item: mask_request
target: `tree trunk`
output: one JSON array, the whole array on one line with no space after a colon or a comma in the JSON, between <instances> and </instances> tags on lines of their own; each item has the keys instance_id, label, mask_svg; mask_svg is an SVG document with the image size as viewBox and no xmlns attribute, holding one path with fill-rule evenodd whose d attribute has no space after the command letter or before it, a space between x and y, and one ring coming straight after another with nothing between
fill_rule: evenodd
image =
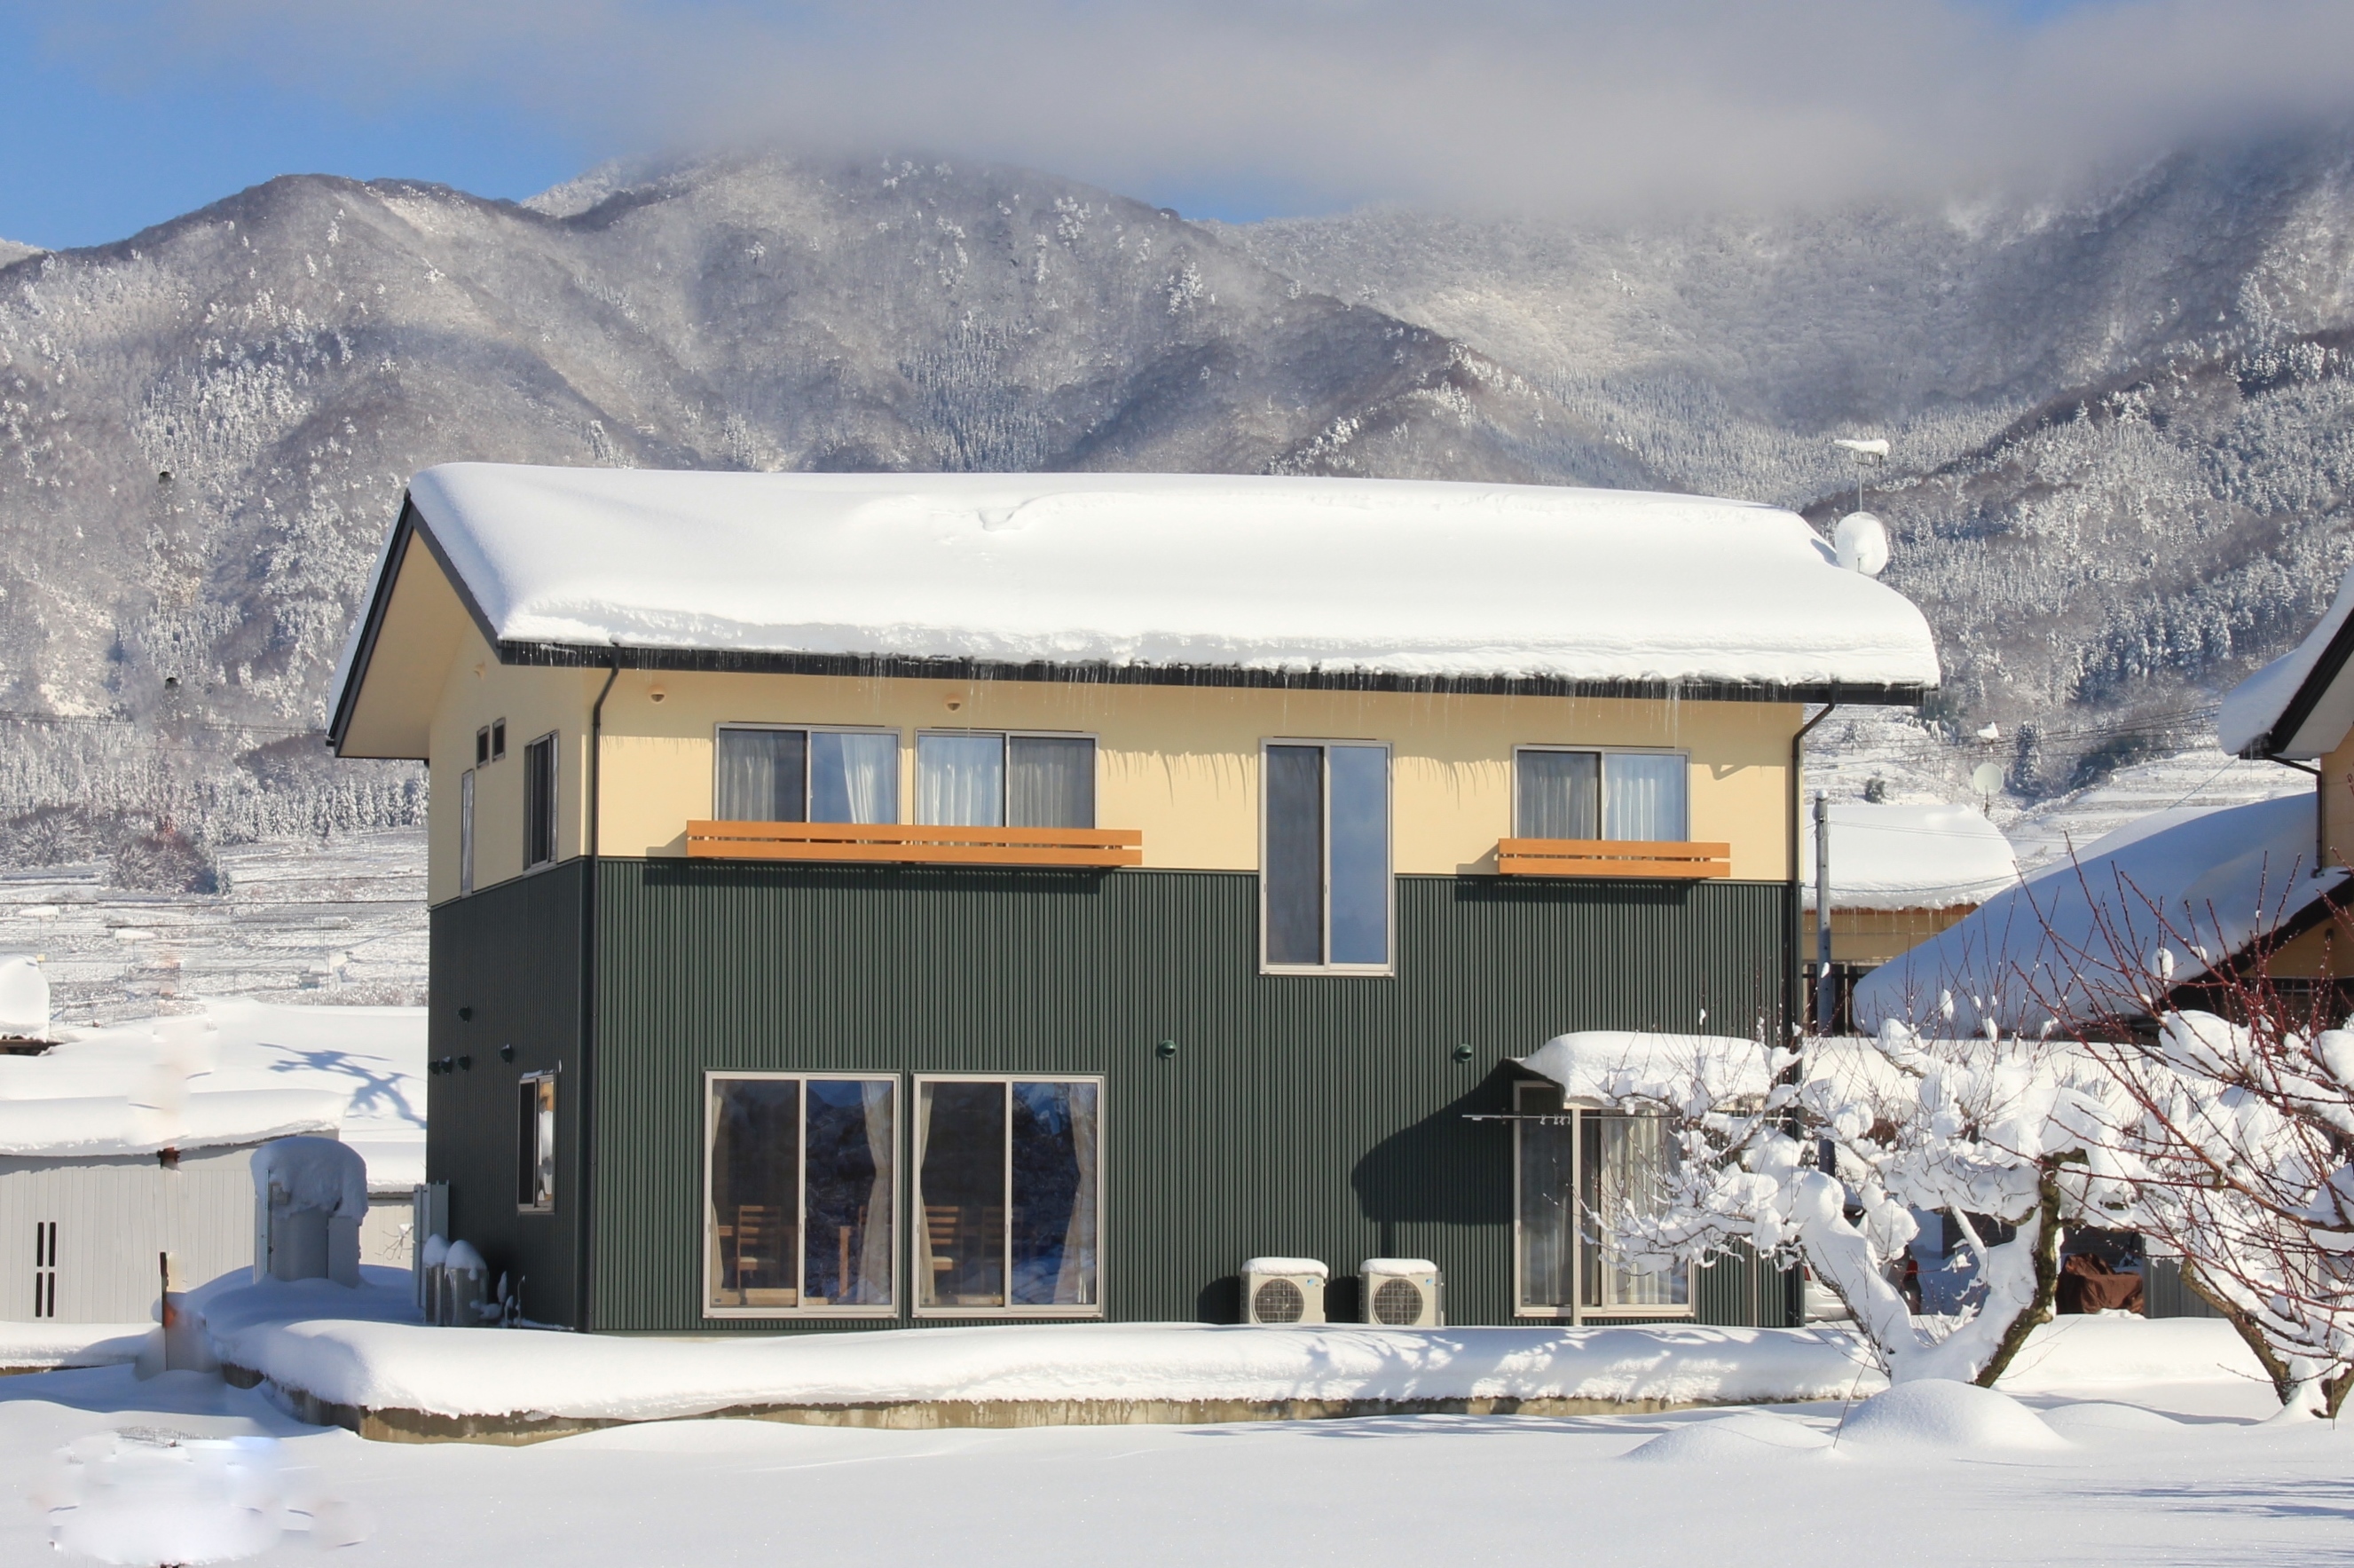
<instances>
[{"instance_id":1,"label":"tree trunk","mask_svg":"<svg viewBox=\"0 0 2354 1568\"><path fill-rule=\"evenodd\" d=\"M1992 1389L2037 1326L2052 1321L2059 1276L2059 1254L2062 1239L2062 1196L2053 1165L2046 1160L2039 1170L2038 1232L2033 1256L2035 1289L2033 1301L2012 1320L1995 1351L1976 1379L1977 1385Z\"/></svg>"},{"instance_id":2,"label":"tree trunk","mask_svg":"<svg viewBox=\"0 0 2354 1568\"><path fill-rule=\"evenodd\" d=\"M2285 1406L2294 1398L2297 1382L2286 1361L2274 1350L2253 1318L2203 1285L2192 1259L2186 1254L2181 1260L2181 1277L2184 1287L2211 1308L2221 1317L2229 1322L2257 1359L2274 1386L2277 1400Z\"/></svg>"}]
</instances>

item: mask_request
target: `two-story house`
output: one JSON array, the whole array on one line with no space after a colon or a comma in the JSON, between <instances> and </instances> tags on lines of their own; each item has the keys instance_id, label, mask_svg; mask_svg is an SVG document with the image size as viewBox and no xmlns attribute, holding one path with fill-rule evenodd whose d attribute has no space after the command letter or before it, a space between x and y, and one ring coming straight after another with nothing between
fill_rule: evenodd
<instances>
[{"instance_id":1,"label":"two-story house","mask_svg":"<svg viewBox=\"0 0 2354 1568\"><path fill-rule=\"evenodd\" d=\"M451 465L413 481L337 684L331 740L341 756L421 758L430 766L431 1034L429 1180L446 1186L450 1226L516 1279L529 1318L590 1330L691 1332L1050 1318L1233 1320L1237 1264L1265 1253L1326 1258L1344 1278L1368 1255L1422 1255L1442 1266L1454 1321L1633 1317L1784 1321L1787 1282L1727 1266L1669 1287L1630 1280L1584 1232L1579 1188L1639 1192L1641 1173L1600 1170L1657 1142L1581 1133L1510 1060L1569 1029L1784 1030L1797 969L1797 761L1808 703L1915 703L1938 677L1928 628L1912 604L1848 569L1790 513L1693 497L1486 484L1118 475L769 475Z\"/></svg>"}]
</instances>

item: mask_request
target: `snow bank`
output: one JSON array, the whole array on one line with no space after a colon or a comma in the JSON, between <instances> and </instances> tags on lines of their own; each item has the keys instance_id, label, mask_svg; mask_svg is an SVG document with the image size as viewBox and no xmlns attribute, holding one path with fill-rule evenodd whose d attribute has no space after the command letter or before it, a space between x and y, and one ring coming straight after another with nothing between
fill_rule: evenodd
<instances>
[{"instance_id":1,"label":"snow bank","mask_svg":"<svg viewBox=\"0 0 2354 1568\"><path fill-rule=\"evenodd\" d=\"M48 1038L50 1021L50 984L40 962L32 957L18 956L0 959L0 1037L38 1041Z\"/></svg>"},{"instance_id":2,"label":"snow bank","mask_svg":"<svg viewBox=\"0 0 2354 1568\"><path fill-rule=\"evenodd\" d=\"M2329 645L2354 613L2354 571L2349 571L2342 580L2328 610L2296 649L2250 675L2225 696L2217 719L2218 740L2224 752L2243 756L2257 751L2310 761L2334 748L2354 721L2354 693L2320 703L2296 736L2273 734L2285 709L2317 669Z\"/></svg>"},{"instance_id":3,"label":"snow bank","mask_svg":"<svg viewBox=\"0 0 2354 1568\"><path fill-rule=\"evenodd\" d=\"M410 500L498 638L568 644L1290 671L1350 670L1412 677L1525 676L1606 681L1935 685L1939 669L1926 620L1895 591L1836 564L1829 546L1795 514L1754 503L1629 492L1434 482L1103 474L764 474L571 469L462 463L429 468L411 481ZM339 694L352 674L350 652L334 682Z\"/></svg>"},{"instance_id":4,"label":"snow bank","mask_svg":"<svg viewBox=\"0 0 2354 1568\"><path fill-rule=\"evenodd\" d=\"M320 1091L289 1089L186 1094L175 1104L155 1105L119 1096L0 1101L0 1155L58 1158L151 1154L165 1148L188 1150L249 1143L289 1135L334 1132L348 1101Z\"/></svg>"},{"instance_id":5,"label":"snow bank","mask_svg":"<svg viewBox=\"0 0 2354 1568\"><path fill-rule=\"evenodd\" d=\"M1521 1065L1562 1086L1565 1100L1573 1104L1614 1105L1632 1097L1681 1106L1691 1085L1698 1081L1709 1104L1721 1105L1764 1097L1774 1074L1767 1050L1755 1041L1737 1037L1612 1031L1582 1031L1559 1035L1519 1062Z\"/></svg>"},{"instance_id":6,"label":"snow bank","mask_svg":"<svg viewBox=\"0 0 2354 1568\"><path fill-rule=\"evenodd\" d=\"M2063 1316L2038 1327L2000 1382L2004 1390L2019 1393L2071 1395L2164 1383L2263 1382L2266 1376L2252 1352L2227 1322L2218 1319L2149 1319L2120 1314Z\"/></svg>"},{"instance_id":7,"label":"snow bank","mask_svg":"<svg viewBox=\"0 0 2354 1568\"><path fill-rule=\"evenodd\" d=\"M379 1269L366 1288L269 1282L217 1295L204 1305L210 1343L220 1359L338 1404L456 1415L540 1414L588 1419L663 1419L745 1405L818 1405L941 1401L1167 1401L1426 1400L1500 1397L1719 1403L1844 1397L1859 1383L1855 1341L1835 1331L1696 1327L1404 1330L1181 1325L1034 1325L684 1340L418 1326L405 1277Z\"/></svg>"},{"instance_id":8,"label":"snow bank","mask_svg":"<svg viewBox=\"0 0 2354 1568\"><path fill-rule=\"evenodd\" d=\"M1623 1458L1646 1463L1700 1463L1712 1466L1778 1457L1791 1453L1826 1451L1833 1441L1829 1435L1797 1419L1763 1411L1741 1411L1722 1416L1681 1425L1627 1453Z\"/></svg>"},{"instance_id":9,"label":"snow bank","mask_svg":"<svg viewBox=\"0 0 2354 1568\"><path fill-rule=\"evenodd\" d=\"M1856 984L1853 1006L1860 1027L1875 1032L1889 1020L1925 1029L1975 1034L1987 1020L2030 1033L2074 1014L2098 1015L2155 986L2147 975L2166 951L2174 984L2202 975L2213 959L2238 953L2345 885L2348 873L2335 866L2316 876L2315 797L2300 793L2239 806L2168 813L2130 825L1999 895L1946 931L1871 972Z\"/></svg>"},{"instance_id":10,"label":"snow bank","mask_svg":"<svg viewBox=\"0 0 2354 1568\"><path fill-rule=\"evenodd\" d=\"M50 1320L0 1320L0 1368L14 1370L88 1367L128 1363L135 1360L155 1325L152 1322L119 1323L71 1323Z\"/></svg>"},{"instance_id":11,"label":"snow bank","mask_svg":"<svg viewBox=\"0 0 2354 1568\"><path fill-rule=\"evenodd\" d=\"M1926 1379L1899 1384L1868 1399L1850 1413L1840 1430L1841 1446L1922 1452L1972 1453L1992 1451L2026 1452L2064 1450L2072 1446L2031 1411L2004 1393L1948 1380Z\"/></svg>"},{"instance_id":12,"label":"snow bank","mask_svg":"<svg viewBox=\"0 0 2354 1568\"><path fill-rule=\"evenodd\" d=\"M1967 806L1842 802L1830 805L1830 900L1833 909L1888 910L1977 905L2019 883L2020 867L2009 842L1981 811ZM1814 821L1811 810L1802 816L1803 906L1816 908Z\"/></svg>"}]
</instances>

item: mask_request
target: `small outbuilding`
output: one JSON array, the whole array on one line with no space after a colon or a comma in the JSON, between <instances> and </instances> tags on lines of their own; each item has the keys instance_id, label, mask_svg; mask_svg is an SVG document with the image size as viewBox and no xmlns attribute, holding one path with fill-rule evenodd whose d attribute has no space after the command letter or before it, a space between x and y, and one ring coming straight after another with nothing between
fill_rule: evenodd
<instances>
[{"instance_id":1,"label":"small outbuilding","mask_svg":"<svg viewBox=\"0 0 2354 1568\"><path fill-rule=\"evenodd\" d=\"M1847 801L1828 804L1832 980L1839 989L1840 1022L1846 1022L1855 980L1954 926L1989 898L2019 883L2018 859L2008 839L1981 811L1969 806ZM1810 874L1803 894L1802 950L1811 963L1817 954L1823 887L1810 875L1818 863L1812 812L1802 822L1802 863Z\"/></svg>"}]
</instances>

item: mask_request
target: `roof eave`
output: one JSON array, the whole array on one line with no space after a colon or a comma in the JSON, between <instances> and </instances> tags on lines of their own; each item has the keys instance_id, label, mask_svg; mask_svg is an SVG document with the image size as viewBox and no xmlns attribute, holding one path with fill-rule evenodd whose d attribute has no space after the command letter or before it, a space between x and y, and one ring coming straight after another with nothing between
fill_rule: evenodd
<instances>
[{"instance_id":1,"label":"roof eave","mask_svg":"<svg viewBox=\"0 0 2354 1568\"><path fill-rule=\"evenodd\" d=\"M2354 616L2350 616L2337 630L2317 661L2268 729L2251 741L2239 754L2249 759L2278 760L2289 758L2302 730L2354 656Z\"/></svg>"},{"instance_id":2,"label":"roof eave","mask_svg":"<svg viewBox=\"0 0 2354 1568\"><path fill-rule=\"evenodd\" d=\"M346 755L345 747L360 693L364 688L379 636L411 544L420 540L486 642L495 649L502 647L491 621L412 500L404 493L401 509L371 590L355 650L337 696L327 731L327 743L338 757ZM510 662L502 652L501 662Z\"/></svg>"},{"instance_id":3,"label":"roof eave","mask_svg":"<svg viewBox=\"0 0 2354 1568\"><path fill-rule=\"evenodd\" d=\"M1225 665L1130 664L1102 662L1012 662L970 658L566 643L491 639L501 664L609 668L617 659L632 669L848 676L1307 690L1391 691L1429 694L1613 697L1632 699L1916 706L1937 688L1929 683L1843 682L1776 683L1711 680L1585 680L1520 675L1420 675L1352 669L1278 670Z\"/></svg>"}]
</instances>

